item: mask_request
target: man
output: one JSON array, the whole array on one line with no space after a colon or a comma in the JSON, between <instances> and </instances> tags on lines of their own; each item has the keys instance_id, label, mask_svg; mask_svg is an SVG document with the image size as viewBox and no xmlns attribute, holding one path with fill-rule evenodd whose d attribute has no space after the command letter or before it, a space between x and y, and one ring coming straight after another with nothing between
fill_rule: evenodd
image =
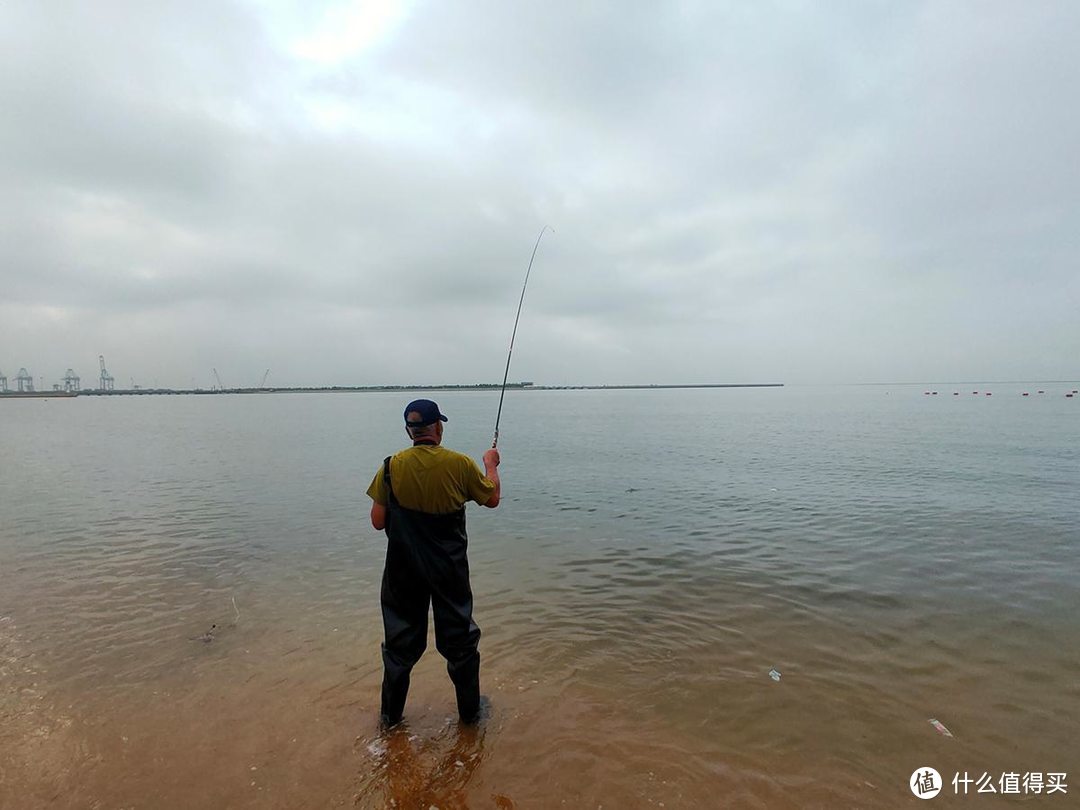
<instances>
[{"instance_id":1,"label":"man","mask_svg":"<svg viewBox=\"0 0 1080 810\"><path fill-rule=\"evenodd\" d=\"M434 615L436 647L447 661L447 670L455 688L460 720L475 723L480 715L478 627L472 618L472 594L469 580L465 504L470 501L495 509L500 502L499 453L493 448L484 453L485 476L471 458L440 446L446 419L435 402L423 399L411 402L404 410L405 428L414 445L386 459L366 492L372 498L371 521L375 530L386 530L388 541L381 596L385 638L382 648L384 672L380 721L387 728L402 720L412 669L426 648L429 601Z\"/></svg>"}]
</instances>

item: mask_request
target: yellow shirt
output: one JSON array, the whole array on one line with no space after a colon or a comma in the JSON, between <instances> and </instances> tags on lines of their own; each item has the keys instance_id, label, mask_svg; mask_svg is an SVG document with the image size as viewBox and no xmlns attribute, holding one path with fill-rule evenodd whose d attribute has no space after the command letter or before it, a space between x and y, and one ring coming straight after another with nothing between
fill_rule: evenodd
<instances>
[{"instance_id":1,"label":"yellow shirt","mask_svg":"<svg viewBox=\"0 0 1080 810\"><path fill-rule=\"evenodd\" d=\"M444 514L458 511L470 500L484 505L495 492L495 484L482 473L476 463L469 457L439 445L418 445L403 450L392 456L390 464L391 484L398 502L405 508L432 514ZM381 464L366 493L375 501L385 506L389 503Z\"/></svg>"}]
</instances>

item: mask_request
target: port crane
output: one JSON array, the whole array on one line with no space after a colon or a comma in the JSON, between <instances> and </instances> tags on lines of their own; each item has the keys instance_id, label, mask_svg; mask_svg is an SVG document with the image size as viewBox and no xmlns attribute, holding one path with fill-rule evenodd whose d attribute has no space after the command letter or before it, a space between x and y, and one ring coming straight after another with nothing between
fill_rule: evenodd
<instances>
[{"instance_id":1,"label":"port crane","mask_svg":"<svg viewBox=\"0 0 1080 810\"><path fill-rule=\"evenodd\" d=\"M6 393L8 390L8 380L1 370L0 372L0 393Z\"/></svg>"},{"instance_id":2,"label":"port crane","mask_svg":"<svg viewBox=\"0 0 1080 810\"><path fill-rule=\"evenodd\" d=\"M99 355L100 375L99 390L105 391L114 390L114 385L115 381L113 376L107 371L103 355Z\"/></svg>"},{"instance_id":3,"label":"port crane","mask_svg":"<svg viewBox=\"0 0 1080 810\"><path fill-rule=\"evenodd\" d=\"M81 390L81 381L79 376L70 368L67 368L64 378L62 390L69 392L77 392Z\"/></svg>"},{"instance_id":4,"label":"port crane","mask_svg":"<svg viewBox=\"0 0 1080 810\"><path fill-rule=\"evenodd\" d=\"M213 374L216 381L217 389L215 389L219 391L223 391L224 387L222 383L219 375L216 368L212 368Z\"/></svg>"},{"instance_id":5,"label":"port crane","mask_svg":"<svg viewBox=\"0 0 1080 810\"><path fill-rule=\"evenodd\" d=\"M19 369L18 375L16 376L17 390L19 392L34 392L33 378L25 367Z\"/></svg>"},{"instance_id":6,"label":"port crane","mask_svg":"<svg viewBox=\"0 0 1080 810\"><path fill-rule=\"evenodd\" d=\"M265 372L261 381L260 388L265 388L267 379L271 369L267 368Z\"/></svg>"}]
</instances>

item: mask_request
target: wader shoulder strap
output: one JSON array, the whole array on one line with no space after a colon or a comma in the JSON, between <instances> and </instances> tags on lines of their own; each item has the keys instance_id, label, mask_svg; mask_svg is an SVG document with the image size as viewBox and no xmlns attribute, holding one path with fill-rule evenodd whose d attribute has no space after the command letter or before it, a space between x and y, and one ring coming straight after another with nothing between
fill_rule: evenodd
<instances>
[{"instance_id":1,"label":"wader shoulder strap","mask_svg":"<svg viewBox=\"0 0 1080 810\"><path fill-rule=\"evenodd\" d=\"M399 505L392 488L390 469L391 456L387 456L384 460L383 469L383 479L387 492L389 501L396 506Z\"/></svg>"}]
</instances>

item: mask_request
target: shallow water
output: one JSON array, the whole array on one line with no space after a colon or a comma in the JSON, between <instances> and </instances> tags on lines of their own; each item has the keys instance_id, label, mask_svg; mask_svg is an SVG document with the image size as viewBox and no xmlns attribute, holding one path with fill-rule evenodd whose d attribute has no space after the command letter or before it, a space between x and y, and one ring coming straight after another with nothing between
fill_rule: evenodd
<instances>
[{"instance_id":1,"label":"shallow water","mask_svg":"<svg viewBox=\"0 0 1080 810\"><path fill-rule=\"evenodd\" d=\"M912 799L907 780L918 766L952 773L1075 772L1080 684L1080 497L1080 399L1063 397L1076 383L1033 386L941 387L937 397L911 386L704 390L509 392L501 425L505 503L497 510L470 511L471 561L490 718L479 730L458 728L449 681L433 645L416 670L405 728L384 737L375 728L380 675L378 593L384 538L368 526L365 489L383 457L401 446L400 410L407 395L375 393L0 401L0 494L0 807L889 807ZM455 392L436 396L449 418L445 443L478 458L488 443L498 394ZM1069 804L1070 795L1024 797L1039 804ZM937 734L930 719L939 719L955 736Z\"/></svg>"}]
</instances>

